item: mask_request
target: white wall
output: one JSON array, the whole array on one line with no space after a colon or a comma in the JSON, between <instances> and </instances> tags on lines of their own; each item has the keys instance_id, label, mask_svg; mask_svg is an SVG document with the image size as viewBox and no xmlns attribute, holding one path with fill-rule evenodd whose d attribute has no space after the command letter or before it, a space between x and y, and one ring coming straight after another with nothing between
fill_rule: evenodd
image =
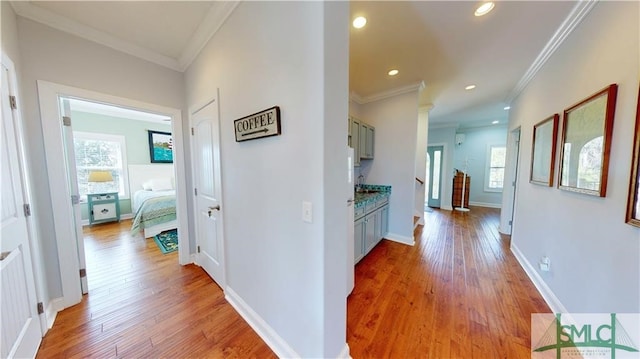
<instances>
[{"instance_id":1,"label":"white wall","mask_svg":"<svg viewBox=\"0 0 640 359\"><path fill-rule=\"evenodd\" d=\"M428 135L428 146L444 145L442 167L441 205L441 209L449 210L453 210L452 203L452 188L453 172L455 167L454 163L455 139L456 127L442 127L438 128L430 127Z\"/></svg>"},{"instance_id":2,"label":"white wall","mask_svg":"<svg viewBox=\"0 0 640 359\"><path fill-rule=\"evenodd\" d=\"M182 74L116 51L109 48L62 32L18 16L18 29L20 56L22 99L27 145L33 173L46 173L45 152L38 103L36 80L43 80L174 108L183 108L183 89ZM34 201L38 203L35 208L42 245L48 292L44 299L46 301L62 296L61 282L52 214L52 206L49 193L56 188L50 188L47 181L34 181L33 185ZM59 120L52 117L51 121Z\"/></svg>"},{"instance_id":3,"label":"white wall","mask_svg":"<svg viewBox=\"0 0 640 359\"><path fill-rule=\"evenodd\" d=\"M279 340L273 348L280 356L335 357L346 345L345 265L347 237L347 178L346 163L348 96L348 3L292 2L242 2L185 73L187 100L190 107L211 98L219 87L220 98L221 149L227 284L227 292L244 314L256 320L259 334ZM235 142L233 120L275 105L281 106L282 135L239 143ZM313 202L313 223L304 223L301 218L302 201Z\"/></svg>"},{"instance_id":4,"label":"white wall","mask_svg":"<svg viewBox=\"0 0 640 359\"><path fill-rule=\"evenodd\" d=\"M417 181L414 181L415 191L415 200L414 215L420 217L419 224L424 224L425 187L426 185L426 167L428 131L429 111L433 107L431 106L419 108L416 150L415 161L415 177L425 182L422 184Z\"/></svg>"},{"instance_id":5,"label":"white wall","mask_svg":"<svg viewBox=\"0 0 640 359\"><path fill-rule=\"evenodd\" d=\"M456 133L464 134L465 138L464 142L460 145L455 146L453 167L462 170L464 169L465 159L469 158L468 174L471 178L470 183L471 183L469 197L470 205L475 205L501 208L502 198L502 192L493 192L485 191L485 180L487 164L488 148L489 145L506 145L507 141L507 128L504 126L493 126L468 129L458 129Z\"/></svg>"},{"instance_id":6,"label":"white wall","mask_svg":"<svg viewBox=\"0 0 640 359\"><path fill-rule=\"evenodd\" d=\"M553 309L574 312L640 312L640 229L626 224L624 220L628 190L639 75L639 2L599 2L592 11L549 60L512 106L509 126L512 130L522 125L518 186L511 248L520 255L525 267L537 280ZM533 125L555 113L560 112L612 83L619 85L608 178L607 198L599 198L528 183ZM551 258L551 272L539 272L537 264L543 255Z\"/></svg>"},{"instance_id":7,"label":"white wall","mask_svg":"<svg viewBox=\"0 0 640 359\"><path fill-rule=\"evenodd\" d=\"M406 243L413 244L413 220L415 197L415 172L416 136L418 125L418 90L412 92L365 104L361 106L362 115L361 120L375 127L375 140L374 161L361 161L361 172L366 171L366 183L388 185L392 185L392 193L390 199L389 222L389 233L386 238Z\"/></svg>"}]
</instances>

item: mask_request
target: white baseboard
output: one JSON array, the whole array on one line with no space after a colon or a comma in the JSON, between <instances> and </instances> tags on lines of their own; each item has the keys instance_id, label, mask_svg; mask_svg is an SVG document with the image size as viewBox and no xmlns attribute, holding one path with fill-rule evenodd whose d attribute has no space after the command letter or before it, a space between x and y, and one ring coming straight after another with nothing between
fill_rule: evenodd
<instances>
[{"instance_id":1,"label":"white baseboard","mask_svg":"<svg viewBox=\"0 0 640 359\"><path fill-rule=\"evenodd\" d=\"M134 217L133 213L128 213L126 214L122 214L120 217L121 220L131 219ZM81 225L84 226L88 226L89 224L89 219L85 219L81 221Z\"/></svg>"},{"instance_id":2,"label":"white baseboard","mask_svg":"<svg viewBox=\"0 0 640 359\"><path fill-rule=\"evenodd\" d=\"M439 209L450 211L453 211L453 207L450 205L448 206L443 206Z\"/></svg>"},{"instance_id":3,"label":"white baseboard","mask_svg":"<svg viewBox=\"0 0 640 359\"><path fill-rule=\"evenodd\" d=\"M511 243L511 250L517 260L536 288L550 308L555 313L568 313L568 311L544 281L535 268L525 257L515 244Z\"/></svg>"},{"instance_id":4,"label":"white baseboard","mask_svg":"<svg viewBox=\"0 0 640 359\"><path fill-rule=\"evenodd\" d=\"M470 201L469 204L470 206L474 206L490 208L496 208L500 209L501 208L501 204L491 203L484 202L480 202Z\"/></svg>"},{"instance_id":5,"label":"white baseboard","mask_svg":"<svg viewBox=\"0 0 640 359\"><path fill-rule=\"evenodd\" d=\"M351 359L350 353L350 349L347 342L345 345L342 350L339 354L337 358L342 359Z\"/></svg>"},{"instance_id":6,"label":"white baseboard","mask_svg":"<svg viewBox=\"0 0 640 359\"><path fill-rule=\"evenodd\" d=\"M64 309L64 298L57 298L50 301L47 306L44 314L46 319L47 329L51 329L53 325L56 318L58 312Z\"/></svg>"},{"instance_id":7,"label":"white baseboard","mask_svg":"<svg viewBox=\"0 0 640 359\"><path fill-rule=\"evenodd\" d=\"M279 358L300 358L300 355L295 352L284 339L279 336L277 332L256 313L237 293L227 286L225 290L225 298L236 310L240 315L266 343L275 353Z\"/></svg>"},{"instance_id":8,"label":"white baseboard","mask_svg":"<svg viewBox=\"0 0 640 359\"><path fill-rule=\"evenodd\" d=\"M393 233L389 233L383 237L385 239L403 244L410 245L412 246L415 245L415 241L413 237L408 237Z\"/></svg>"},{"instance_id":9,"label":"white baseboard","mask_svg":"<svg viewBox=\"0 0 640 359\"><path fill-rule=\"evenodd\" d=\"M190 255L190 263L194 264L198 266L200 266L197 262L197 254L195 253L191 254Z\"/></svg>"}]
</instances>

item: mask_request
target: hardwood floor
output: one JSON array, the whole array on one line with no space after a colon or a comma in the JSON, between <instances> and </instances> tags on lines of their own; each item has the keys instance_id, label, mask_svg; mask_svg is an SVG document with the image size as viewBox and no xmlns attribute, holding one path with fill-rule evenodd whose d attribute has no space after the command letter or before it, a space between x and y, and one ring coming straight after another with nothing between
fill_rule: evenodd
<instances>
[{"instance_id":1,"label":"hardwood floor","mask_svg":"<svg viewBox=\"0 0 640 359\"><path fill-rule=\"evenodd\" d=\"M85 240L89 294L84 296L83 302L59 313L53 327L44 337L37 358L69 358L84 357L107 358L156 357L181 358L271 358L276 356L225 300L223 292L202 269L194 265L179 266L177 252L163 255L152 239L132 238L129 233L131 221L123 221L119 224L107 224L85 227Z\"/></svg>"},{"instance_id":2,"label":"hardwood floor","mask_svg":"<svg viewBox=\"0 0 640 359\"><path fill-rule=\"evenodd\" d=\"M426 214L424 228L418 225L416 245L412 247L384 240L356 266L356 287L348 300L347 336L352 358L530 358L530 313L551 312L509 250L509 238L497 232L499 212L493 209L473 208L469 213L434 211ZM129 234L130 221L101 225L86 229L85 236L90 291L80 304L60 312L53 327L44 338L37 358L68 358L85 357L108 358L166 357L173 358L271 358L276 356L224 299L222 291L198 266L179 266L176 252L163 256L152 240L133 239Z\"/></svg>"},{"instance_id":3,"label":"hardwood floor","mask_svg":"<svg viewBox=\"0 0 640 359\"><path fill-rule=\"evenodd\" d=\"M348 300L347 338L353 358L530 358L530 313L551 312L509 249L509 237L498 234L499 210L474 207L469 213L452 212L436 210L425 215L425 227L419 226L416 230L416 245L412 247L384 240L356 266L355 288Z\"/></svg>"}]
</instances>

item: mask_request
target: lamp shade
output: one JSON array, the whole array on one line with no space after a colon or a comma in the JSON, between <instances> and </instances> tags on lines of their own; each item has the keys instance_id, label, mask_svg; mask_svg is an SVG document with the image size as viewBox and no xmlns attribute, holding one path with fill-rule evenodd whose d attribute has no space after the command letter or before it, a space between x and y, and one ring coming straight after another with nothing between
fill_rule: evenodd
<instances>
[{"instance_id":1,"label":"lamp shade","mask_svg":"<svg viewBox=\"0 0 640 359\"><path fill-rule=\"evenodd\" d=\"M88 182L109 182L113 181L113 177L111 171L94 170L89 172Z\"/></svg>"}]
</instances>

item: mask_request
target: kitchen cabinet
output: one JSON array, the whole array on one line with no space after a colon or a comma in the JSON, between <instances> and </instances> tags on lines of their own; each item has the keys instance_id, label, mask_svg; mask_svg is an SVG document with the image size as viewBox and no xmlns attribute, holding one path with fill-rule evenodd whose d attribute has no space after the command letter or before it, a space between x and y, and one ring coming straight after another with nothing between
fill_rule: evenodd
<instances>
[{"instance_id":1,"label":"kitchen cabinet","mask_svg":"<svg viewBox=\"0 0 640 359\"><path fill-rule=\"evenodd\" d=\"M354 235L354 263L358 262L367 254L388 234L389 199L388 196L366 205L355 210Z\"/></svg>"},{"instance_id":2,"label":"kitchen cabinet","mask_svg":"<svg viewBox=\"0 0 640 359\"><path fill-rule=\"evenodd\" d=\"M359 141L360 143L360 130L361 122L357 119L353 117L350 117L349 126L349 146L354 148L354 166L360 166Z\"/></svg>"},{"instance_id":3,"label":"kitchen cabinet","mask_svg":"<svg viewBox=\"0 0 640 359\"><path fill-rule=\"evenodd\" d=\"M364 238L365 234L364 229L365 231L365 218L360 218L354 222L354 264L361 260L364 256Z\"/></svg>"},{"instance_id":4,"label":"kitchen cabinet","mask_svg":"<svg viewBox=\"0 0 640 359\"><path fill-rule=\"evenodd\" d=\"M361 122L359 130L359 152L361 159L373 159L374 157L375 128L372 126Z\"/></svg>"}]
</instances>

